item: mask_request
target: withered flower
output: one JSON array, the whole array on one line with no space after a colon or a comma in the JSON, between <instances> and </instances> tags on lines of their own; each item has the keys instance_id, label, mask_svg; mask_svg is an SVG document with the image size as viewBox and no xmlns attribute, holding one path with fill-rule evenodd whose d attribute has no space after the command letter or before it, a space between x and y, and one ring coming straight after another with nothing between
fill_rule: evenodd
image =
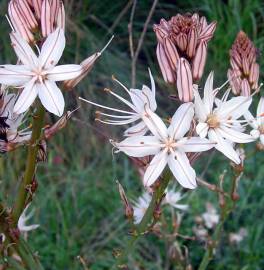
<instances>
[{"instance_id":1,"label":"withered flower","mask_svg":"<svg viewBox=\"0 0 264 270\"><path fill-rule=\"evenodd\" d=\"M230 61L231 67L228 71L227 75L233 92L236 95L249 96L251 93L251 89L255 90L258 89L259 70L259 66L256 62L257 54L257 50L253 43L243 31L240 31L237 35L235 42L234 42L230 51Z\"/></svg>"},{"instance_id":2,"label":"withered flower","mask_svg":"<svg viewBox=\"0 0 264 270\"><path fill-rule=\"evenodd\" d=\"M208 25L204 16L200 18L198 14L192 14L187 14L184 15L178 14L167 21L165 19L161 19L160 24L155 24L153 28L158 40L157 51L156 51L159 64L164 80L169 83L176 84L178 89L179 99L184 102L188 102L193 100L193 81L198 82L203 74L207 53L207 44L213 36L216 26L216 22L213 22Z\"/></svg>"}]
</instances>

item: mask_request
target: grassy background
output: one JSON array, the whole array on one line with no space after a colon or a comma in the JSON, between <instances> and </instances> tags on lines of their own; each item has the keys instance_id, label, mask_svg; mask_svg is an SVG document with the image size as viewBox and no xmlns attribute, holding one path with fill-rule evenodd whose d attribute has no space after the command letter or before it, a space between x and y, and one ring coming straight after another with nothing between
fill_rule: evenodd
<instances>
[{"instance_id":1,"label":"grassy background","mask_svg":"<svg viewBox=\"0 0 264 270\"><path fill-rule=\"evenodd\" d=\"M128 159L123 155L113 156L107 138L120 138L120 129L99 125L93 121L95 108L82 103L82 108L76 114L65 130L49 143L49 157L47 163L40 166L38 176L39 188L33 204L36 209L35 222L41 224L40 229L31 233L28 240L32 247L38 252L45 269L59 270L66 269L83 269L76 256L82 255L91 270L109 269L114 261L112 253L114 249L125 247L128 229L123 212L115 182L117 178L128 192L129 197L135 198L142 193L142 186L136 173ZM130 15L130 8L118 22L116 20L128 1L107 1L69 0L65 1L68 17L67 47L63 58L65 62L79 62L87 56L101 49L113 32L116 36L109 48L99 60L90 75L78 87L74 92L66 93L68 108L73 109L78 105L77 97L81 96L106 104L117 104L101 90L105 87L121 90L111 80L112 73L126 85L130 85L130 65L127 27ZM242 1L211 1L207 0L191 1L159 1L159 2L149 27L137 66L137 86L150 83L146 67L150 66L157 83L158 95L159 113L166 116L175 110L175 105L167 99L168 93L173 91L164 84L155 57L155 38L152 28L152 23L158 23L160 18L168 18L176 13L196 12L207 17L209 21L217 19L218 25L214 39L210 42L205 78L210 70L215 70L217 86L226 81L226 71L228 67L228 51L238 31L242 29L249 34L262 53L263 48L264 12L262 0ZM241 197L236 209L225 226L225 231L222 235L219 249L209 269L263 269L264 240L263 219L264 202L263 191L263 153L250 156L246 162L245 175L241 181L239 191ZM149 235L142 240L135 251L129 259L130 269L145 269L162 270L166 259L166 249L163 242L156 237ZM1 197L11 203L24 165L25 149L0 158L0 178ZM190 210L184 217L182 232L191 235L194 224L194 216L205 212L205 202L217 202L216 196L201 187L187 194L185 201L190 204ZM0 2L1 19L0 28L1 32L0 53L1 63L14 63L15 59L8 38L8 25L4 17L7 1ZM134 32L135 41L137 41L152 3L151 0L139 0L136 10ZM228 165L228 161L217 153L206 171L205 178L212 183L217 183L217 177ZM205 248L202 243L179 240L181 244L187 246L194 269L198 266ZM237 231L241 227L248 229L248 235L240 246L230 246L227 241L228 233ZM207 163L205 157L196 164L197 173L202 173ZM253 143L247 150L252 153L255 147ZM258 60L262 64L263 60L262 55ZM172 264L170 269L177 269Z\"/></svg>"}]
</instances>

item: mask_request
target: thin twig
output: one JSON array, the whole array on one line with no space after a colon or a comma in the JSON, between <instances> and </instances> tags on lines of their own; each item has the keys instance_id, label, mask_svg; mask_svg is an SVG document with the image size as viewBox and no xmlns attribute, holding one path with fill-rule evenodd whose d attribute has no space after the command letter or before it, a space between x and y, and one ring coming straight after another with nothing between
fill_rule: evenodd
<instances>
[{"instance_id":1,"label":"thin twig","mask_svg":"<svg viewBox=\"0 0 264 270\"><path fill-rule=\"evenodd\" d=\"M137 3L137 0L134 0L131 12L130 19L128 26L129 40L129 44L131 59L135 58L134 57L134 53L133 36L133 23L135 12L136 7Z\"/></svg>"},{"instance_id":2,"label":"thin twig","mask_svg":"<svg viewBox=\"0 0 264 270\"><path fill-rule=\"evenodd\" d=\"M132 88L134 88L136 83L136 66L139 54L141 50L144 40L147 30L148 26L153 15L157 4L158 2L158 0L154 0L151 8L147 18L144 24L143 30L141 34L139 39L138 44L133 57L132 57L131 76L131 81ZM132 34L131 35L132 37Z\"/></svg>"}]
</instances>

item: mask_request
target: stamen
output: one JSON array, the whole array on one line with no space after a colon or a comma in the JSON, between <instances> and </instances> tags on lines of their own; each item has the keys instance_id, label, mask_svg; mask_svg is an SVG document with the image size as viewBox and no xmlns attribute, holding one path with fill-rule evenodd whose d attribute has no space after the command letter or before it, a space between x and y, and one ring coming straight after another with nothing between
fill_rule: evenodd
<instances>
[{"instance_id":1,"label":"stamen","mask_svg":"<svg viewBox=\"0 0 264 270\"><path fill-rule=\"evenodd\" d=\"M99 53L101 54L105 51L112 41L114 37L114 35L112 35L112 36L105 46L103 48Z\"/></svg>"},{"instance_id":2,"label":"stamen","mask_svg":"<svg viewBox=\"0 0 264 270\"><path fill-rule=\"evenodd\" d=\"M102 105L96 103L85 99L81 97L79 97L79 99L93 105L106 109L114 111L123 113L132 115L136 115L136 113L132 112L130 112L122 110L117 109L110 107L109 107Z\"/></svg>"},{"instance_id":3,"label":"stamen","mask_svg":"<svg viewBox=\"0 0 264 270\"><path fill-rule=\"evenodd\" d=\"M128 116L114 115L104 113L100 111L96 111L95 113L99 115L102 115L107 116L113 118L128 119L129 119L134 116Z\"/></svg>"}]
</instances>

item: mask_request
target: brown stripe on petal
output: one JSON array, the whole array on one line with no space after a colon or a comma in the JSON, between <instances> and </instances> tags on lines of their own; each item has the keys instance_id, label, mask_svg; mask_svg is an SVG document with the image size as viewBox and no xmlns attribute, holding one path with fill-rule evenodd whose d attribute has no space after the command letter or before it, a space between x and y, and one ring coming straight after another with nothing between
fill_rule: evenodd
<instances>
[{"instance_id":1,"label":"brown stripe on petal","mask_svg":"<svg viewBox=\"0 0 264 270\"><path fill-rule=\"evenodd\" d=\"M234 95L239 95L241 90L241 82L240 73L241 75L240 71L236 70L234 70L228 69L227 78L228 76L229 83L231 87L232 91Z\"/></svg>"},{"instance_id":2,"label":"brown stripe on petal","mask_svg":"<svg viewBox=\"0 0 264 270\"><path fill-rule=\"evenodd\" d=\"M178 91L179 99L184 102L189 102L193 100L193 84L191 70L190 66L187 60L183 58L180 58L177 70L177 87Z\"/></svg>"},{"instance_id":3,"label":"brown stripe on petal","mask_svg":"<svg viewBox=\"0 0 264 270\"><path fill-rule=\"evenodd\" d=\"M249 83L247 79L243 79L241 85L241 95L244 96L250 96L251 90L250 92L250 87Z\"/></svg>"},{"instance_id":4,"label":"brown stripe on petal","mask_svg":"<svg viewBox=\"0 0 264 270\"><path fill-rule=\"evenodd\" d=\"M194 80L198 80L202 77L204 69L207 56L207 42L203 41L199 44L199 45L192 64L192 72L193 78Z\"/></svg>"}]
</instances>

